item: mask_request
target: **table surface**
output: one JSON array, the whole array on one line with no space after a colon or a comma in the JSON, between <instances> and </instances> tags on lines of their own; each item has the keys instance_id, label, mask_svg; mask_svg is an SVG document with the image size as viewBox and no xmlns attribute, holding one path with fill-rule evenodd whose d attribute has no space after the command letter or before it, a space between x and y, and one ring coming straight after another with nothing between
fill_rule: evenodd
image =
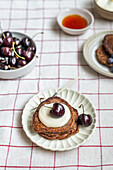
<instances>
[{"instance_id":1,"label":"table surface","mask_svg":"<svg viewBox=\"0 0 113 170\"><path fill-rule=\"evenodd\" d=\"M74 170L85 170L83 169L92 170L113 170L113 102L113 88L112 84L113 82L112 78L103 76L91 69L85 61L83 57L83 52L82 48L84 43L88 38L96 33L113 29L113 22L104 19L99 16L95 10L93 0L19 0L0 0L0 20L2 24L2 29L5 30L15 31L27 34L31 37L38 32L43 31L44 35L38 35L35 39L39 53L39 58L37 59L35 67L32 72L21 78L13 80L0 80L0 170L6 169L14 170L42 169ZM23 109L28 100L33 96L44 89L61 87L83 72L87 73L84 77L70 86L70 89L78 91L87 97L91 102L95 108L97 116L97 125L95 130L91 137L82 145L78 148L63 152L52 152L41 148L30 141L23 130L22 125L21 117ZM56 20L56 18L60 10L66 8L71 8L73 7L85 8L92 12L95 18L95 22L91 29L84 34L79 36L71 36L64 33L60 30Z\"/></svg>"}]
</instances>

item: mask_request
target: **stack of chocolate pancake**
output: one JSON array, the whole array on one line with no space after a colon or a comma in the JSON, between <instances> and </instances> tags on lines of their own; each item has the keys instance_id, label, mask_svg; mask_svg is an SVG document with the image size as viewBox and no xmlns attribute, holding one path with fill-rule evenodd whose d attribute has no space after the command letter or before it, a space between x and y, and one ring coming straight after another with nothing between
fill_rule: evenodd
<instances>
[{"instance_id":1,"label":"stack of chocolate pancake","mask_svg":"<svg viewBox=\"0 0 113 170\"><path fill-rule=\"evenodd\" d=\"M109 34L105 36L102 42L102 43L96 51L97 56L97 60L100 61L98 62L109 67L112 67L113 65L113 63L108 63L108 59L112 56L113 58L113 34Z\"/></svg>"},{"instance_id":2,"label":"stack of chocolate pancake","mask_svg":"<svg viewBox=\"0 0 113 170\"><path fill-rule=\"evenodd\" d=\"M64 139L69 137L74 134L78 133L79 129L79 126L77 122L78 118L78 114L77 110L72 107L68 102L63 99L59 97L51 97L47 99L40 103L35 112L33 115L33 119L32 126L35 131L39 133L38 134L46 138L51 140L60 139ZM51 103L57 103L64 104L69 108L71 115L71 116L67 123L64 125L60 127L48 127L46 126L40 121L39 116L39 112L40 108L46 104L50 104Z\"/></svg>"}]
</instances>

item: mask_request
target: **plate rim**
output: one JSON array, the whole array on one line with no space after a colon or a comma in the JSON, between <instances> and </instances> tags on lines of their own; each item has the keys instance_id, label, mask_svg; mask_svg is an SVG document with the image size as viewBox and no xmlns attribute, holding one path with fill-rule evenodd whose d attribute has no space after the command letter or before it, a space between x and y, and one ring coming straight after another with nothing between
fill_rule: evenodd
<instances>
[{"instance_id":1,"label":"plate rim","mask_svg":"<svg viewBox=\"0 0 113 170\"><path fill-rule=\"evenodd\" d=\"M96 33L88 38L84 44L83 47L83 55L85 60L90 67L95 71L101 74L102 75L113 78L113 73L110 72L106 73L105 71L101 71L101 69L97 69L99 68L92 65L94 64L91 64L88 60L86 53L85 55L86 51L85 53L87 46L87 44L93 40L98 36L100 37L105 34L111 34L109 33L113 34L113 31L102 31L104 32L100 32Z\"/></svg>"},{"instance_id":2,"label":"plate rim","mask_svg":"<svg viewBox=\"0 0 113 170\"><path fill-rule=\"evenodd\" d=\"M94 122L93 126L94 125L92 129L91 129L92 131L88 136L87 138L82 141L82 142L77 144L77 146L71 146L67 148L58 148L60 149L56 148L52 148L45 146L40 145L42 144L38 144L32 140L32 139L27 133L24 126L23 122L23 118L24 112L26 108L26 105L29 104L30 100L31 100L36 96L37 96L45 91L51 90L55 89L57 93L57 90L59 90L62 88L50 88L40 91L36 94L31 97L25 105L23 110L21 118L22 118L22 126L24 131L26 135L33 143L42 148L47 150L54 151L66 151L71 150L77 148L81 145L85 143L91 136L94 132L96 128L97 122L97 118L96 111L89 99L83 95L83 94L78 91L75 91L71 89L67 88L65 90L71 91L75 93L79 93L77 94L84 96L88 101L91 105L94 110L95 120L94 118ZM58 141L60 141L67 140L65 139L61 140ZM67 139L71 138L71 136L68 138ZM49 139L45 139L45 138L43 139L47 140ZM79 133L78 131L77 135ZM56 142L58 140L57 138ZM38 135L40 136L39 133ZM42 136L40 137L43 138ZM54 139L53 141L55 141Z\"/></svg>"}]
</instances>

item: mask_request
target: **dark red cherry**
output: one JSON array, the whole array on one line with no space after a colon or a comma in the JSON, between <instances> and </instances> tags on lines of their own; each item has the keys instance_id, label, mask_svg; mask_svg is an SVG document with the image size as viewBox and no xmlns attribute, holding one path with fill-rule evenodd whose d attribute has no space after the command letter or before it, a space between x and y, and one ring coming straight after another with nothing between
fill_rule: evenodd
<instances>
[{"instance_id":1,"label":"dark red cherry","mask_svg":"<svg viewBox=\"0 0 113 170\"><path fill-rule=\"evenodd\" d=\"M8 66L9 62L9 57L4 57L0 56L0 63L7 64Z\"/></svg>"},{"instance_id":2,"label":"dark red cherry","mask_svg":"<svg viewBox=\"0 0 113 170\"><path fill-rule=\"evenodd\" d=\"M13 39L12 37L7 37L3 39L3 46L12 47Z\"/></svg>"},{"instance_id":3,"label":"dark red cherry","mask_svg":"<svg viewBox=\"0 0 113 170\"><path fill-rule=\"evenodd\" d=\"M9 65L9 57L5 56L7 57L3 57L5 58L5 64Z\"/></svg>"},{"instance_id":4,"label":"dark red cherry","mask_svg":"<svg viewBox=\"0 0 113 170\"><path fill-rule=\"evenodd\" d=\"M19 68L24 66L28 63L27 62L26 60L18 60L17 63L17 67Z\"/></svg>"},{"instance_id":5,"label":"dark red cherry","mask_svg":"<svg viewBox=\"0 0 113 170\"><path fill-rule=\"evenodd\" d=\"M58 103L54 103L53 106L53 107L50 111L50 116L54 118L59 118L63 116L65 112L64 106L62 104Z\"/></svg>"},{"instance_id":6,"label":"dark red cherry","mask_svg":"<svg viewBox=\"0 0 113 170\"><path fill-rule=\"evenodd\" d=\"M20 41L21 42L19 38L15 37L13 37L13 41L15 42L15 46L16 46L20 45Z\"/></svg>"},{"instance_id":7,"label":"dark red cherry","mask_svg":"<svg viewBox=\"0 0 113 170\"><path fill-rule=\"evenodd\" d=\"M36 47L32 46L30 46L30 48L29 46L27 50L29 51L33 51L35 55L36 51Z\"/></svg>"},{"instance_id":8,"label":"dark red cherry","mask_svg":"<svg viewBox=\"0 0 113 170\"><path fill-rule=\"evenodd\" d=\"M90 126L92 123L92 119L91 115L87 114L84 113L84 107L82 103L79 107L80 108L81 106L83 110L83 114L79 115L78 120L78 124L82 125L86 127Z\"/></svg>"},{"instance_id":9,"label":"dark red cherry","mask_svg":"<svg viewBox=\"0 0 113 170\"><path fill-rule=\"evenodd\" d=\"M13 50L11 50L10 52L9 50L9 55L7 56L12 57L15 55L15 54Z\"/></svg>"},{"instance_id":10,"label":"dark red cherry","mask_svg":"<svg viewBox=\"0 0 113 170\"><path fill-rule=\"evenodd\" d=\"M21 48L17 48L16 50L18 55L22 56L23 52L23 49Z\"/></svg>"},{"instance_id":11,"label":"dark red cherry","mask_svg":"<svg viewBox=\"0 0 113 170\"><path fill-rule=\"evenodd\" d=\"M2 55L5 56L9 56L9 52L12 50L8 47L2 47L1 50L0 50Z\"/></svg>"},{"instance_id":12,"label":"dark red cherry","mask_svg":"<svg viewBox=\"0 0 113 170\"><path fill-rule=\"evenodd\" d=\"M85 127L90 126L92 122L92 118L91 115L87 114L81 114L81 116L80 114L78 118L78 122L80 125L84 125Z\"/></svg>"},{"instance_id":13,"label":"dark red cherry","mask_svg":"<svg viewBox=\"0 0 113 170\"><path fill-rule=\"evenodd\" d=\"M3 70L9 70L9 69L8 65L1 63L0 64L0 69Z\"/></svg>"},{"instance_id":14,"label":"dark red cherry","mask_svg":"<svg viewBox=\"0 0 113 170\"><path fill-rule=\"evenodd\" d=\"M11 67L15 67L17 62L17 58L14 56L13 56L9 58L9 63Z\"/></svg>"},{"instance_id":15,"label":"dark red cherry","mask_svg":"<svg viewBox=\"0 0 113 170\"><path fill-rule=\"evenodd\" d=\"M3 43L3 40L0 36L0 47Z\"/></svg>"},{"instance_id":16,"label":"dark red cherry","mask_svg":"<svg viewBox=\"0 0 113 170\"><path fill-rule=\"evenodd\" d=\"M6 37L12 37L12 33L8 31L6 31L2 33L2 39L4 39Z\"/></svg>"},{"instance_id":17,"label":"dark red cherry","mask_svg":"<svg viewBox=\"0 0 113 170\"><path fill-rule=\"evenodd\" d=\"M4 57L0 56L0 62L2 62L6 59Z\"/></svg>"},{"instance_id":18,"label":"dark red cherry","mask_svg":"<svg viewBox=\"0 0 113 170\"><path fill-rule=\"evenodd\" d=\"M24 49L23 54L23 55L28 62L32 60L34 56L34 53L31 51L25 51Z\"/></svg>"},{"instance_id":19,"label":"dark red cherry","mask_svg":"<svg viewBox=\"0 0 113 170\"><path fill-rule=\"evenodd\" d=\"M27 37L24 37L21 41L22 46L25 46L23 47L28 48L30 45L31 47L31 39Z\"/></svg>"}]
</instances>

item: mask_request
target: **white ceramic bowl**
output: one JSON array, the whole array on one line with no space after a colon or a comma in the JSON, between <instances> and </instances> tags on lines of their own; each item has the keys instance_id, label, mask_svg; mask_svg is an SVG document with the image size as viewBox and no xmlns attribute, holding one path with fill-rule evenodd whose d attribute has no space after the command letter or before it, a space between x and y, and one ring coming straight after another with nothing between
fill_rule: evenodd
<instances>
[{"instance_id":1,"label":"white ceramic bowl","mask_svg":"<svg viewBox=\"0 0 113 170\"><path fill-rule=\"evenodd\" d=\"M92 26L94 22L94 18L92 14L88 10L84 9L74 8L69 8L71 9L66 9L60 12L57 18L57 21L61 29L65 32L71 35L79 35L84 33ZM88 24L87 27L86 27L82 29L73 29L67 28L62 25L62 21L65 17L70 15L74 15L75 14L79 15L86 19Z\"/></svg>"},{"instance_id":2,"label":"white ceramic bowl","mask_svg":"<svg viewBox=\"0 0 113 170\"><path fill-rule=\"evenodd\" d=\"M36 60L36 56L34 56L34 58L26 65L20 68L13 70L0 70L0 79L15 79L23 76L30 72L35 66ZM26 36L30 38L30 37L24 34L17 32L12 32L13 37L18 37L20 40ZM31 44L32 45L36 47L36 45L34 41L32 39ZM36 54L37 56L37 51Z\"/></svg>"},{"instance_id":3,"label":"white ceramic bowl","mask_svg":"<svg viewBox=\"0 0 113 170\"><path fill-rule=\"evenodd\" d=\"M109 20L113 20L113 10L108 9L110 8L106 9L103 7L102 6L101 2L99 6L98 0L94 0L95 8L99 15L104 18ZM112 1L112 3L113 3L113 2Z\"/></svg>"}]
</instances>

